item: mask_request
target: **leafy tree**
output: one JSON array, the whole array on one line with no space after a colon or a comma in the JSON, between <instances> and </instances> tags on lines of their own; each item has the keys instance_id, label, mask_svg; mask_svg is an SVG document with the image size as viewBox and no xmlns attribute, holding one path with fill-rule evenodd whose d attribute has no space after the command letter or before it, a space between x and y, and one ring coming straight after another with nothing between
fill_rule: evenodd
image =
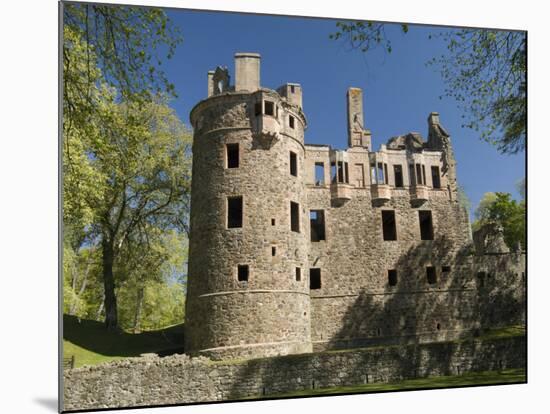
<instances>
[{"instance_id":1,"label":"leafy tree","mask_svg":"<svg viewBox=\"0 0 550 414\"><path fill-rule=\"evenodd\" d=\"M177 46L183 40L177 26L172 25L170 20L162 9L133 6L79 3L72 3L63 5L63 27L83 40L86 63L86 70L81 73L81 78L67 80L79 93L69 97L70 107L85 104L92 88L97 80L95 66L101 70L103 80L116 89L125 101L132 101L142 99L146 101L162 92L175 94L174 86L169 82L161 68L163 58L170 59L173 55ZM70 50L64 47L63 53L64 61L69 64L72 62Z\"/></svg>"},{"instance_id":2,"label":"leafy tree","mask_svg":"<svg viewBox=\"0 0 550 414\"><path fill-rule=\"evenodd\" d=\"M460 29L444 31L436 35L446 41L448 53L428 62L439 69L446 85L445 95L454 98L463 112L464 125L481 133L481 138L497 146L498 150L504 154L513 154L524 150L526 139L526 36L523 32L482 29ZM388 52L392 51L391 41L386 34L384 23L358 22L337 22L337 32L330 35L330 39L343 39L354 49L367 52L381 46ZM403 33L408 31L408 25L401 25Z\"/></svg>"},{"instance_id":3,"label":"leafy tree","mask_svg":"<svg viewBox=\"0 0 550 414\"><path fill-rule=\"evenodd\" d=\"M92 166L107 179L103 181L101 191L87 201L92 207L98 219L92 225L93 232L101 239L106 319L107 327L117 328L117 311L113 267L125 243L131 248L135 243L144 243L150 236L152 231L164 231L176 228L182 231L187 229L186 218L189 204L190 180L190 135L172 109L163 100L142 105L130 104L122 105L111 103L105 105L105 116L109 118L108 128L100 125L102 139L89 143Z\"/></svg>"},{"instance_id":4,"label":"leafy tree","mask_svg":"<svg viewBox=\"0 0 550 414\"><path fill-rule=\"evenodd\" d=\"M525 150L526 133L526 35L522 32L480 29L462 29L448 31L440 34L446 41L449 54L440 58L434 58L431 62L439 67L446 85L445 94L455 99L464 112L465 126L480 132L483 139L496 146L501 153L513 154Z\"/></svg>"},{"instance_id":5,"label":"leafy tree","mask_svg":"<svg viewBox=\"0 0 550 414\"><path fill-rule=\"evenodd\" d=\"M473 228L476 229L487 223L497 223L503 228L504 234L504 239L509 248L515 249L519 242L523 248L525 248L526 236L525 230L526 220L526 215L525 200L518 202L511 198L511 194L498 192L496 193L486 193L481 201L476 211L476 216L477 220L473 223Z\"/></svg>"},{"instance_id":6,"label":"leafy tree","mask_svg":"<svg viewBox=\"0 0 550 414\"><path fill-rule=\"evenodd\" d=\"M475 211L475 217L477 222L485 222L489 221L489 211L491 206L496 202L497 198L496 193L492 192L485 193L480 201L478 206Z\"/></svg>"},{"instance_id":7,"label":"leafy tree","mask_svg":"<svg viewBox=\"0 0 550 414\"><path fill-rule=\"evenodd\" d=\"M121 254L124 260L119 260L114 269L119 283L118 295L121 299L121 307L120 311L122 327L138 333L143 328L160 328L162 324L169 325L182 322L184 309L177 313L173 313L173 307L183 303L185 267L187 259L187 239L185 234L174 231L161 232L159 229L153 228L148 231L147 239L129 240ZM170 294L163 298L155 301L155 293L161 291L166 292L166 286L178 285L181 298L177 298ZM151 302L155 302L159 309L151 309ZM154 324L150 319L156 314ZM162 307L158 302L162 300Z\"/></svg>"},{"instance_id":8,"label":"leafy tree","mask_svg":"<svg viewBox=\"0 0 550 414\"><path fill-rule=\"evenodd\" d=\"M190 172L190 135L168 103L170 94L174 94L173 88L159 69L161 61L156 54L159 49L167 50L168 59L180 40L170 27L169 21L161 9L79 4L71 4L64 7L63 81L64 87L63 150L65 239L67 243L66 264L67 276L70 263L83 254L82 246L95 246L101 260L97 274L103 286L101 290L104 305L97 310L97 316L105 312L106 327L118 329L117 289L121 288L128 274L113 272L128 258L132 247L141 246L152 234L169 230L186 231ZM67 279L67 297L83 300L87 289L76 292ZM89 291L97 299L98 288ZM82 302L78 305L79 309L86 305Z\"/></svg>"}]
</instances>

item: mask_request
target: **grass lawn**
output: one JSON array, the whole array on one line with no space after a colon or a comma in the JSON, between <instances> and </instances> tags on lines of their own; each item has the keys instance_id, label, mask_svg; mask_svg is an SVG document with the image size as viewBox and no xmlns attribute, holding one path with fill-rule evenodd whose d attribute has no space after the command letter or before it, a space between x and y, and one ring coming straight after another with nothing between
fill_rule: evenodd
<instances>
[{"instance_id":1,"label":"grass lawn","mask_svg":"<svg viewBox=\"0 0 550 414\"><path fill-rule=\"evenodd\" d=\"M164 355L183 352L182 346L183 342L183 324L177 325L156 331L151 331L135 334L124 332L108 332L102 323L94 321L81 319L80 321L75 317L64 315L63 320L64 327L63 338L63 349L64 359L75 355L75 367L86 365L93 365L119 359L138 356L143 353L155 352Z\"/></svg>"},{"instance_id":2,"label":"grass lawn","mask_svg":"<svg viewBox=\"0 0 550 414\"><path fill-rule=\"evenodd\" d=\"M361 385L324 388L314 390L310 389L280 394L276 394L264 396L252 397L249 399L309 396L360 393L387 391L454 387L476 385L506 384L513 383L521 383L526 381L525 369L509 369L498 372L494 371L469 373L455 376L445 376L421 378L407 380L391 383L374 383Z\"/></svg>"}]
</instances>

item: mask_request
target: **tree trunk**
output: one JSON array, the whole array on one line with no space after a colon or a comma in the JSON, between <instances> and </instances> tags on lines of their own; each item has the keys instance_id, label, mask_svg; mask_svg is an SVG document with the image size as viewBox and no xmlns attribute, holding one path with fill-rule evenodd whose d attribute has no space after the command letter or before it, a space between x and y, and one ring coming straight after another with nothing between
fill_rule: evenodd
<instances>
[{"instance_id":1,"label":"tree trunk","mask_svg":"<svg viewBox=\"0 0 550 414\"><path fill-rule=\"evenodd\" d=\"M117 301L115 293L115 287L113 271L114 255L113 241L104 239L102 243L102 258L104 286L105 325L108 330L118 330L118 322Z\"/></svg>"},{"instance_id":2,"label":"tree trunk","mask_svg":"<svg viewBox=\"0 0 550 414\"><path fill-rule=\"evenodd\" d=\"M137 289L137 297L135 313L133 331L135 333L139 333L140 329L141 316L143 305L144 294L144 290L143 286L139 286Z\"/></svg>"},{"instance_id":3,"label":"tree trunk","mask_svg":"<svg viewBox=\"0 0 550 414\"><path fill-rule=\"evenodd\" d=\"M104 298L105 296L103 295L100 305L99 309L98 310L96 315L96 319L94 320L98 321L100 320L102 312L103 312L104 306Z\"/></svg>"},{"instance_id":4,"label":"tree trunk","mask_svg":"<svg viewBox=\"0 0 550 414\"><path fill-rule=\"evenodd\" d=\"M79 299L82 295L86 287L87 283L88 277L91 261L92 260L88 259L83 281L80 289L77 295L76 292L76 278L75 276L74 281L73 290L76 296L73 301L71 307L69 314L73 316L76 312L77 308L77 299Z\"/></svg>"}]
</instances>

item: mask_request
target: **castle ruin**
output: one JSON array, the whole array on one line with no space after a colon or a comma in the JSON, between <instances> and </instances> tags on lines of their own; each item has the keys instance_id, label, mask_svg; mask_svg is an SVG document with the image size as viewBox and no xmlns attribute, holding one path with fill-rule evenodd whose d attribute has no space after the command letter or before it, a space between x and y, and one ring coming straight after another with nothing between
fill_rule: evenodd
<instances>
[{"instance_id":1,"label":"castle ruin","mask_svg":"<svg viewBox=\"0 0 550 414\"><path fill-rule=\"evenodd\" d=\"M186 353L204 355L214 359L261 357L381 344L427 343L462 338L487 328L525 322L525 256L522 251L509 252L496 229L486 229L473 240L467 211L459 203L452 141L436 112L429 113L427 141L416 131L392 138L376 152L372 150L371 135L364 122L362 90L350 87L347 92L347 149L339 150L326 145L304 144L307 122L302 103L302 87L290 82L274 90L260 86L260 56L254 52L235 54L235 81L232 85L227 67L208 72L208 96L194 107L190 116L194 130L189 263L185 345Z\"/></svg>"}]
</instances>

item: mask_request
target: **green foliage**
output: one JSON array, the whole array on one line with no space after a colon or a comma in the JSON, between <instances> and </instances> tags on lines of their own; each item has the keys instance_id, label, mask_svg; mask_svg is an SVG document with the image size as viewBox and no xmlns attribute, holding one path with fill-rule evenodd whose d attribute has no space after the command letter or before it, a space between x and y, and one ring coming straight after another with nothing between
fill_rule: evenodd
<instances>
[{"instance_id":1,"label":"green foliage","mask_svg":"<svg viewBox=\"0 0 550 414\"><path fill-rule=\"evenodd\" d=\"M329 35L329 39L337 40L341 39L350 44L353 49L357 49L364 52L382 47L386 52L391 53L392 49L391 41L387 35L385 28L387 24L369 21L346 21L336 23L337 31ZM401 31L406 34L409 28L407 24L401 24Z\"/></svg>"},{"instance_id":2,"label":"green foliage","mask_svg":"<svg viewBox=\"0 0 550 414\"><path fill-rule=\"evenodd\" d=\"M74 86L78 88L81 97L85 97L96 80L94 62L102 72L104 81L116 89L125 101L148 100L162 92L175 94L174 87L168 80L161 68L162 60L171 58L182 38L178 28L172 25L164 10L159 8L81 3L82 4L64 4L63 15L64 28L82 39L87 59L86 71ZM64 59L69 56L64 52Z\"/></svg>"},{"instance_id":3,"label":"green foliage","mask_svg":"<svg viewBox=\"0 0 550 414\"><path fill-rule=\"evenodd\" d=\"M496 193L486 193L481 201L475 213L477 219L473 224L473 229L476 230L486 223L496 223L503 227L504 233L504 239L509 248L515 249L519 242L524 250L526 243L526 208L524 200L518 202L511 198L511 194L498 192Z\"/></svg>"},{"instance_id":4,"label":"green foliage","mask_svg":"<svg viewBox=\"0 0 550 414\"><path fill-rule=\"evenodd\" d=\"M170 56L179 40L169 29L169 23L163 11L149 8L71 4L64 7L63 82L63 169L64 269L64 310L73 315L96 320L103 315L113 328L118 328L116 295L123 297L122 313L125 327L129 328L142 321L144 329L179 322L183 319L183 288L184 270L182 265L186 260L186 240L191 172L191 135L169 104L169 96L174 90L156 68L161 62L151 63L153 54L162 45ZM154 312L147 304L156 300L158 307ZM136 302L136 291L145 293L142 300ZM157 299L164 293L166 302ZM133 324L127 315L134 313ZM135 312L143 307L144 313Z\"/></svg>"},{"instance_id":5,"label":"green foliage","mask_svg":"<svg viewBox=\"0 0 550 414\"><path fill-rule=\"evenodd\" d=\"M444 32L439 35L447 41L448 54L434 59L430 63L438 67L446 84L445 94L458 102L464 113L465 126L481 133L481 138L496 146L501 153L513 154L525 150L526 131L526 34L521 32L480 29L461 29Z\"/></svg>"}]
</instances>

